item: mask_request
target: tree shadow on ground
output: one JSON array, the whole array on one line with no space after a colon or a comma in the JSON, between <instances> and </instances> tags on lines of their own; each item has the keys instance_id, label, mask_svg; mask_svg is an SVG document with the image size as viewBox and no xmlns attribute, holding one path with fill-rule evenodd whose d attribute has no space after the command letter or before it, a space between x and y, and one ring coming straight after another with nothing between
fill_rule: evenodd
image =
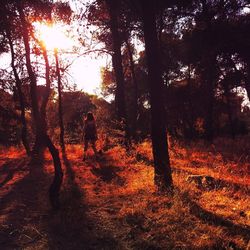
<instances>
[{"instance_id":1,"label":"tree shadow on ground","mask_svg":"<svg viewBox=\"0 0 250 250\"><path fill-rule=\"evenodd\" d=\"M181 192L181 197L184 202L187 203L190 208L190 213L197 217L199 219L208 224L218 226L224 227L230 235L235 236L239 235L243 237L246 241L247 243L250 239L250 227L246 225L240 225L236 224L229 220L212 212L208 211L202 207L190 197L190 195L186 192L184 192L184 193L177 189L180 194Z\"/></svg>"},{"instance_id":2,"label":"tree shadow on ground","mask_svg":"<svg viewBox=\"0 0 250 250\"><path fill-rule=\"evenodd\" d=\"M1 188L11 180L12 180L14 175L18 172L22 171L26 171L24 164L24 160L16 159L11 161L6 160L8 161L2 165L0 171L0 188Z\"/></svg>"},{"instance_id":3,"label":"tree shadow on ground","mask_svg":"<svg viewBox=\"0 0 250 250\"><path fill-rule=\"evenodd\" d=\"M91 218L88 214L89 209L86 205L86 194L84 190L80 188L77 182L77 177L69 159L68 159L66 151L62 151L62 156L65 168L64 185L61 195L62 204L59 211L50 213L47 219L48 241L49 249L60 249L64 250L79 249L119 249L119 244L113 235L99 225L95 218Z\"/></svg>"},{"instance_id":4,"label":"tree shadow on ground","mask_svg":"<svg viewBox=\"0 0 250 250\"><path fill-rule=\"evenodd\" d=\"M101 178L101 180L102 180L109 183L110 182L114 179L120 177L117 174L117 167L109 165L100 165L100 168L98 168L96 167L91 169L91 172L96 176Z\"/></svg>"},{"instance_id":5,"label":"tree shadow on ground","mask_svg":"<svg viewBox=\"0 0 250 250\"><path fill-rule=\"evenodd\" d=\"M49 188L48 179L42 168L44 163L36 161L37 162L31 161L26 157L22 158L17 160L5 160L7 161L3 167L2 171L6 171L7 175L5 179L2 183L3 187L8 189L7 192L1 192L1 200L0 209L1 213L0 242L1 249L19 249L24 248L42 239L42 235L34 224L40 220L42 208L40 203L41 194L48 198L46 187ZM4 169L7 165L8 169Z\"/></svg>"},{"instance_id":6,"label":"tree shadow on ground","mask_svg":"<svg viewBox=\"0 0 250 250\"><path fill-rule=\"evenodd\" d=\"M225 188L234 192L238 192L239 191L249 195L250 193L250 189L249 185L240 183L236 183L234 182L216 178L209 175L203 174L195 174L190 170L182 169L174 167L172 167L172 170L177 173L180 174L185 174L188 176L187 179L190 177L195 176L199 177L198 176L202 177L203 176L210 179L209 184L207 186L205 182L205 185L197 183L196 183L198 188L204 190L208 191L215 190L220 190Z\"/></svg>"},{"instance_id":7,"label":"tree shadow on ground","mask_svg":"<svg viewBox=\"0 0 250 250\"><path fill-rule=\"evenodd\" d=\"M122 169L114 165L112 158L102 155L98 158L96 165L92 165L91 171L95 176L99 178L103 181L107 183L115 182L117 184L121 186L123 186L125 183L125 179L118 175L118 172L122 171L120 170Z\"/></svg>"}]
</instances>

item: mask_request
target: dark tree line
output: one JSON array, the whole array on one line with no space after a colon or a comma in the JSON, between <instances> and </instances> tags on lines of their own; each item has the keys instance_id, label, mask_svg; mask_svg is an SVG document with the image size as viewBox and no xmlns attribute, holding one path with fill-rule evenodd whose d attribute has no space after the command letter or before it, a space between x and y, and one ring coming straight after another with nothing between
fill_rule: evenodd
<instances>
[{"instance_id":1,"label":"dark tree line","mask_svg":"<svg viewBox=\"0 0 250 250\"><path fill-rule=\"evenodd\" d=\"M247 132L247 116L249 112L246 106L244 115L240 110L242 97L237 95L236 88L246 89L249 98L249 64L248 55L249 47L247 29L249 25L249 1L211 1L207 0L199 1L132 1L126 0L110 1L94 1L89 8L89 22L102 28L95 33L96 37L112 52L113 73L108 69L103 73L105 93L114 93L117 110L122 105L123 111L127 113L126 117L130 136L134 139L138 139L137 134L148 127L140 123L140 116L151 122L151 133L156 179L158 175L166 187L172 185L166 131L168 130L171 135L193 139L200 137L205 138L208 142L212 142L214 137L223 133L223 127L234 138L236 134ZM145 53L141 53L136 63L131 55L131 47L130 40L136 37L145 45ZM120 94L120 85L121 81L125 97ZM145 117L148 109L151 109L150 115ZM223 113L228 117L226 122ZM119 66L117 70L117 62L119 62Z\"/></svg>"}]
</instances>

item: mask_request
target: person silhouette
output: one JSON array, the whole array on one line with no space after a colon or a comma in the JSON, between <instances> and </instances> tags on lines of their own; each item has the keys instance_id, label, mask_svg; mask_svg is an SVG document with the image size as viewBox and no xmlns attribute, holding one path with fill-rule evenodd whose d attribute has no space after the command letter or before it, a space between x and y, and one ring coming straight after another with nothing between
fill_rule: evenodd
<instances>
[{"instance_id":1,"label":"person silhouette","mask_svg":"<svg viewBox=\"0 0 250 250\"><path fill-rule=\"evenodd\" d=\"M86 117L84 121L84 152L83 161L84 159L85 161L88 148L89 143L91 143L91 145L95 154L96 158L97 156L96 143L97 139L98 139L96 126L95 119L92 113L90 112L88 112Z\"/></svg>"}]
</instances>

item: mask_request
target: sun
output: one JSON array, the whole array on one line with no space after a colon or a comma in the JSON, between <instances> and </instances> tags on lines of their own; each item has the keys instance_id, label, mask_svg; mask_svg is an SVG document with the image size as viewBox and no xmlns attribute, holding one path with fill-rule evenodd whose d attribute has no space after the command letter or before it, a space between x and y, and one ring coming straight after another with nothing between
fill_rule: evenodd
<instances>
[{"instance_id":1,"label":"sun","mask_svg":"<svg viewBox=\"0 0 250 250\"><path fill-rule=\"evenodd\" d=\"M62 25L54 24L54 25L42 23L35 23L34 25L37 37L40 40L44 43L47 50L51 50L58 49L65 50L69 49L73 47L73 40L66 36L65 31Z\"/></svg>"},{"instance_id":2,"label":"sun","mask_svg":"<svg viewBox=\"0 0 250 250\"><path fill-rule=\"evenodd\" d=\"M76 38L71 38L67 36L66 30L69 28L62 24L54 24L52 25L47 23L37 22L33 24L36 38L44 44L48 52L53 53L55 49L59 50L59 61L66 61L68 60L72 62L71 66L67 68L68 72L67 77L70 77L70 82L75 84L79 90L92 94L100 93L101 77L100 72L100 68L105 66L107 63L107 56L103 57L94 57L90 55L86 54L83 56L79 56L76 52L75 48L78 48L83 45L78 43Z\"/></svg>"}]
</instances>

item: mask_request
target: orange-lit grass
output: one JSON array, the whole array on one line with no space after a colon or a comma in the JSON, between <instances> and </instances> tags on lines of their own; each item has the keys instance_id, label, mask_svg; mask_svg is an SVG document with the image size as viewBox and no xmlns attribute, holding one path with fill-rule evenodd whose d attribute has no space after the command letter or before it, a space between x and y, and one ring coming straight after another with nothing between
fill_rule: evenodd
<instances>
[{"instance_id":1,"label":"orange-lit grass","mask_svg":"<svg viewBox=\"0 0 250 250\"><path fill-rule=\"evenodd\" d=\"M24 149L15 147L3 147L3 145L0 149L0 169L1 173L0 178L0 183L3 185L0 190L0 196L3 197L9 193L11 192L12 188L13 187L25 177L28 173L28 168L24 168L23 165L27 164L28 161L24 160L26 156L25 151ZM23 162L23 164L19 163ZM17 166L19 166L19 170ZM11 175L10 177L8 176Z\"/></svg>"},{"instance_id":2,"label":"orange-lit grass","mask_svg":"<svg viewBox=\"0 0 250 250\"><path fill-rule=\"evenodd\" d=\"M25 151L22 147L18 147L18 148L13 146L9 147L6 147L0 146L0 159L6 158L11 159L17 159L21 157L25 156Z\"/></svg>"},{"instance_id":3,"label":"orange-lit grass","mask_svg":"<svg viewBox=\"0 0 250 250\"><path fill-rule=\"evenodd\" d=\"M184 199L185 195L204 209L238 225L249 225L250 199L245 190L234 191L226 188L208 191L198 189L195 184L186 182L187 170L194 174L205 174L234 183L247 184L249 174L240 175L236 173L230 173L230 168L233 168L234 161L226 161L216 149L206 147L202 144L192 145L187 148L177 143L170 146L171 165L178 170L173 172L175 191L173 196L158 194L153 182L153 168L150 164L152 157L151 148L148 141L136 146L133 152L128 152L122 147L118 145L108 150L100 160L96 161L91 150L86 161L82 161L83 150L81 145L67 145L66 150L68 159L75 176L74 182L83 194L81 199L82 205L87 207L85 216L91 220L99 230L107 232L118 241L121 249L151 249L155 248L170 249L212 249L229 248L229 242L233 242L240 248L247 249L248 242L241 236L230 236L224 227L212 224L198 218L191 211L193 205ZM61 198L68 201L69 209L63 209L60 216L54 222L65 232L78 229L80 225L86 223L79 210L80 205L72 202L73 197L68 194L66 182L67 174L65 174ZM53 170L51 158L48 152L46 152L45 168L52 176ZM108 181L103 180L101 173L105 175L107 169L113 173ZM136 160L137 154L141 155L140 159ZM63 163L63 168L66 173L66 167ZM106 170L100 173L100 169Z\"/></svg>"},{"instance_id":4,"label":"orange-lit grass","mask_svg":"<svg viewBox=\"0 0 250 250\"><path fill-rule=\"evenodd\" d=\"M239 140L235 142L228 139L224 139L224 145L220 138L218 142L211 146L204 144L204 142L198 142L184 146L176 142L174 143L170 143L170 154L171 166L175 169L183 170L188 171L192 174L202 174L211 176L215 178L230 182L234 184L250 185L250 164L248 151L244 148L250 150L250 143L248 143L248 139L245 139L246 144ZM144 142L135 149L135 154L142 154L151 161L152 159L152 154L150 144L149 142ZM240 150L246 153L237 157L232 149L236 148L240 151L239 147L244 149ZM230 155L231 157L229 159L224 155ZM237 144L233 146L231 144Z\"/></svg>"},{"instance_id":5,"label":"orange-lit grass","mask_svg":"<svg viewBox=\"0 0 250 250\"><path fill-rule=\"evenodd\" d=\"M129 247L140 248L165 246L175 248L207 248L227 246L227 242L231 241L241 247L246 247L246 242L239 236L230 238L222 227L210 225L205 222L198 219L192 214L190 214L190 205L181 199L183 193L188 192L193 200L205 209L233 222L240 225L248 225L247 216L249 209L249 197L240 192L238 199L228 190L201 191L193 184L186 182L186 173L173 173L174 184L181 192L177 191L173 197L163 196L157 194L153 181L153 168L142 161L136 162L132 153L127 154L124 148L117 146L104 153L110 161L97 163L90 159L90 165L84 163L80 164L78 169L75 167L77 175L82 177L78 179L78 183L86 192L86 200L90 207L89 216L94 217L106 229L117 235L117 237L123 239L125 245ZM124 180L121 184L117 181L118 177L114 177L110 182L105 182L99 177L92 173L93 168L110 167L117 169L117 175ZM135 148L135 153L143 154L149 158L152 157L150 146L147 141ZM216 168L212 168L210 164L199 172L194 172L195 166L188 168L192 173L203 173L216 177ZM236 200L238 200L239 206L245 213L247 217L241 217L238 211L234 210L232 204L236 204ZM181 153L181 161L184 165L190 162L190 155L187 160ZM194 152L191 157L199 161L199 153ZM217 164L221 163L221 159L218 155L213 161ZM205 153L201 157L201 161L205 162ZM224 179L233 180L230 176L224 176ZM222 171L218 177L223 177ZM179 163L172 159L172 163ZM187 151L181 149L182 153Z\"/></svg>"}]
</instances>

